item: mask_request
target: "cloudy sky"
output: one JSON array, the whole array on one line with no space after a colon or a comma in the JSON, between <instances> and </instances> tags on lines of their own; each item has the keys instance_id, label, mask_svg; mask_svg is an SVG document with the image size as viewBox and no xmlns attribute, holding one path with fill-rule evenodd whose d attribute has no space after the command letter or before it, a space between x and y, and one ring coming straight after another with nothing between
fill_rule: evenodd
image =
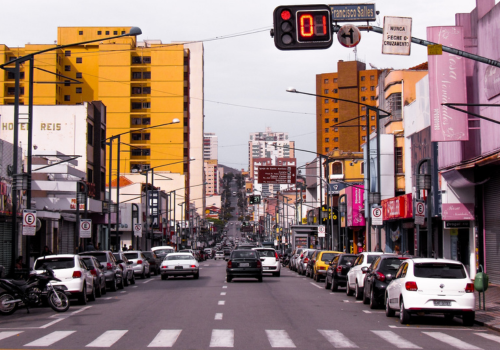
<instances>
[{"instance_id":1,"label":"cloudy sky","mask_svg":"<svg viewBox=\"0 0 500 350\"><path fill-rule=\"evenodd\" d=\"M0 24L0 43L13 47L23 46L27 43L53 43L57 36L57 26L139 26L144 34L138 39L160 39L164 42L205 40L205 132L215 132L219 137L219 162L235 168L248 168L248 137L250 132L263 131L267 126L276 131L288 132L291 140L295 140L297 148L315 151L315 98L306 96L286 93L286 88L291 86L301 91L315 92L315 74L335 72L338 60L353 60L355 56L353 50L342 47L336 40L330 49L317 51L278 51L269 33L273 23L272 15L274 8L280 5L301 4L316 4L321 2L306 0L253 0L249 1L231 0L94 0L76 1L54 0L26 0L9 2L8 11L17 16L4 16ZM454 25L455 12L470 12L475 6L475 0L375 0L377 9L380 13L377 26L383 26L383 16L413 17L413 36L426 39L426 26ZM361 41L357 48L357 59L380 68L408 68L427 61L426 48L413 44L410 57L381 55L381 34L362 32ZM297 152L298 162L302 164L312 159L309 153ZM337 0L334 4L351 3L356 1Z\"/></svg>"}]
</instances>

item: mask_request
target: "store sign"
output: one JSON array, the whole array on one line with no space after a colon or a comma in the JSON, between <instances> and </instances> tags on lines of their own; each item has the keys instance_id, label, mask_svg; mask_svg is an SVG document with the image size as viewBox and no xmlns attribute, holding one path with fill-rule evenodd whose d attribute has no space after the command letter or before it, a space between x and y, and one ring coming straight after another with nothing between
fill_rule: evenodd
<instances>
[{"instance_id":1,"label":"store sign","mask_svg":"<svg viewBox=\"0 0 500 350\"><path fill-rule=\"evenodd\" d=\"M413 216L412 193L384 200L382 200L383 216L384 221L390 220L401 219L412 219Z\"/></svg>"},{"instance_id":2,"label":"store sign","mask_svg":"<svg viewBox=\"0 0 500 350\"><path fill-rule=\"evenodd\" d=\"M457 228L470 228L470 221L445 221L444 224L444 228L448 229Z\"/></svg>"},{"instance_id":3,"label":"store sign","mask_svg":"<svg viewBox=\"0 0 500 350\"><path fill-rule=\"evenodd\" d=\"M341 190L345 188L346 188L346 183L340 182L333 182L335 183L330 183L328 186L328 194L331 195L338 195Z\"/></svg>"},{"instance_id":4,"label":"store sign","mask_svg":"<svg viewBox=\"0 0 500 350\"><path fill-rule=\"evenodd\" d=\"M442 220L445 221L471 220L474 220L474 203L460 203L448 204L442 203Z\"/></svg>"},{"instance_id":5,"label":"store sign","mask_svg":"<svg viewBox=\"0 0 500 350\"><path fill-rule=\"evenodd\" d=\"M350 227L356 226L357 227L366 225L364 214L364 186L363 185L359 186L352 186L345 189L345 191L347 202L347 226Z\"/></svg>"}]
</instances>

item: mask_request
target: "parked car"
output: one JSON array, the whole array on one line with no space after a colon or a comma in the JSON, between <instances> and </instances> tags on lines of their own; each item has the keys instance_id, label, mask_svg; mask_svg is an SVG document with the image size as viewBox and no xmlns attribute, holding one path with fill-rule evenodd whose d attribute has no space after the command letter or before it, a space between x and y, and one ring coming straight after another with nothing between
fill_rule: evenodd
<instances>
[{"instance_id":1,"label":"parked car","mask_svg":"<svg viewBox=\"0 0 500 350\"><path fill-rule=\"evenodd\" d=\"M304 250L299 259L297 270L297 271L300 275L304 275L306 274L306 270L308 263L315 251L315 249L308 249Z\"/></svg>"},{"instance_id":2,"label":"parked car","mask_svg":"<svg viewBox=\"0 0 500 350\"><path fill-rule=\"evenodd\" d=\"M224 252L222 251L218 251L215 253L214 260L223 260L224 258Z\"/></svg>"},{"instance_id":3,"label":"parked car","mask_svg":"<svg viewBox=\"0 0 500 350\"><path fill-rule=\"evenodd\" d=\"M135 275L132 266L132 262L129 261L125 255L124 252L116 252L118 253L113 253L114 256L117 261L117 263L120 267L122 270L122 274L124 277L124 285L126 286L130 284L135 284Z\"/></svg>"},{"instance_id":4,"label":"parked car","mask_svg":"<svg viewBox=\"0 0 500 350\"><path fill-rule=\"evenodd\" d=\"M258 251L262 265L263 273L272 273L276 277L280 277L281 265L277 252L271 248L253 248L252 250Z\"/></svg>"},{"instance_id":5,"label":"parked car","mask_svg":"<svg viewBox=\"0 0 500 350\"><path fill-rule=\"evenodd\" d=\"M364 281L365 273L361 269L364 267L369 267L376 258L385 253L379 252L364 252L359 254L353 265L347 274L346 294L349 296L354 293L356 299L361 301L364 285Z\"/></svg>"},{"instance_id":6,"label":"parked car","mask_svg":"<svg viewBox=\"0 0 500 350\"><path fill-rule=\"evenodd\" d=\"M226 273L226 279L229 284L234 278L246 278L250 277L257 278L260 283L263 279L262 274L263 272L262 263L258 252L250 249L241 250L234 250L231 254L229 260L227 264Z\"/></svg>"},{"instance_id":7,"label":"parked car","mask_svg":"<svg viewBox=\"0 0 500 350\"><path fill-rule=\"evenodd\" d=\"M337 255L342 254L342 252L332 251L318 251L315 258L315 262L313 266L312 274L315 281L320 282L324 276L325 277L330 263Z\"/></svg>"},{"instance_id":8,"label":"parked car","mask_svg":"<svg viewBox=\"0 0 500 350\"><path fill-rule=\"evenodd\" d=\"M104 266L103 270L106 278L107 287L114 291L124 288L123 274L122 270L117 263L111 251L88 251L79 254L82 256L93 256Z\"/></svg>"},{"instance_id":9,"label":"parked car","mask_svg":"<svg viewBox=\"0 0 500 350\"><path fill-rule=\"evenodd\" d=\"M336 256L331 262L326 273L325 284L325 289L330 289L330 287L332 291L337 291L339 286L342 287L346 286L347 282L347 274L351 268L354 262L358 256L354 254L347 254L343 253Z\"/></svg>"},{"instance_id":10,"label":"parked car","mask_svg":"<svg viewBox=\"0 0 500 350\"><path fill-rule=\"evenodd\" d=\"M54 276L62 281L60 282L52 282L53 286L61 285L66 287L68 292L78 299L80 304L84 305L87 304L87 300L94 301L96 293L95 295L94 279L88 267L79 255L69 254L60 254L56 255L50 255L38 258L34 263L34 272L41 275L45 270L44 265L45 265L54 271Z\"/></svg>"},{"instance_id":11,"label":"parked car","mask_svg":"<svg viewBox=\"0 0 500 350\"><path fill-rule=\"evenodd\" d=\"M374 309L384 304L385 293L387 286L394 276L400 267L401 263L409 258L409 256L402 256L391 254L386 254L379 256L369 267L363 267L362 270L366 269L363 294L363 304L370 304L370 308Z\"/></svg>"},{"instance_id":12,"label":"parked car","mask_svg":"<svg viewBox=\"0 0 500 350\"><path fill-rule=\"evenodd\" d=\"M223 250L224 255L224 259L227 261L229 260L231 253L231 249L227 247L226 246Z\"/></svg>"},{"instance_id":13,"label":"parked car","mask_svg":"<svg viewBox=\"0 0 500 350\"><path fill-rule=\"evenodd\" d=\"M205 248L204 251L207 255L208 260L209 259L213 258L214 253L215 253L213 249L211 248Z\"/></svg>"},{"instance_id":14,"label":"parked car","mask_svg":"<svg viewBox=\"0 0 500 350\"><path fill-rule=\"evenodd\" d=\"M162 261L161 266L161 280L167 280L169 276L187 276L192 275L194 279L199 279L199 264L193 255L189 253L183 252L177 253L171 253Z\"/></svg>"},{"instance_id":15,"label":"parked car","mask_svg":"<svg viewBox=\"0 0 500 350\"><path fill-rule=\"evenodd\" d=\"M150 266L145 255L140 251L127 251L123 253L129 259L127 260L132 261L132 267L135 275L140 275L143 279L152 277L151 276Z\"/></svg>"},{"instance_id":16,"label":"parked car","mask_svg":"<svg viewBox=\"0 0 500 350\"><path fill-rule=\"evenodd\" d=\"M156 252L148 251L143 251L143 254L147 259L150 265L150 271L157 277L160 273L160 267L162 260L160 260L155 253Z\"/></svg>"},{"instance_id":17,"label":"parked car","mask_svg":"<svg viewBox=\"0 0 500 350\"><path fill-rule=\"evenodd\" d=\"M165 256L171 253L175 252L175 250L173 247L169 246L157 246L151 248L151 251L155 252L155 253L160 260L162 260L166 257Z\"/></svg>"},{"instance_id":18,"label":"parked car","mask_svg":"<svg viewBox=\"0 0 500 350\"><path fill-rule=\"evenodd\" d=\"M312 278L313 276L314 265L316 261L316 258L317 254L322 250L314 250L314 251L308 261L307 266L306 264L305 276L308 277Z\"/></svg>"},{"instance_id":19,"label":"parked car","mask_svg":"<svg viewBox=\"0 0 500 350\"><path fill-rule=\"evenodd\" d=\"M301 253L303 250L303 248L296 248L292 254L292 257L290 258L290 262L289 266L290 270L295 271L296 271L296 260L300 257Z\"/></svg>"},{"instance_id":20,"label":"parked car","mask_svg":"<svg viewBox=\"0 0 500 350\"><path fill-rule=\"evenodd\" d=\"M457 261L445 259L414 258L404 261L386 290L385 295L386 316L390 317L395 315L395 311L399 310L400 323L407 324L411 322L411 317L413 313L426 314L436 313L444 314L445 320L451 321L455 315L462 315L463 326L473 326L475 317L475 303L474 286L467 273L463 264Z\"/></svg>"},{"instance_id":21,"label":"parked car","mask_svg":"<svg viewBox=\"0 0 500 350\"><path fill-rule=\"evenodd\" d=\"M95 257L91 256L86 256L84 255L80 257L88 268L94 279L94 282L96 297L101 297L102 295L107 293L105 276L103 271L104 267Z\"/></svg>"}]
</instances>

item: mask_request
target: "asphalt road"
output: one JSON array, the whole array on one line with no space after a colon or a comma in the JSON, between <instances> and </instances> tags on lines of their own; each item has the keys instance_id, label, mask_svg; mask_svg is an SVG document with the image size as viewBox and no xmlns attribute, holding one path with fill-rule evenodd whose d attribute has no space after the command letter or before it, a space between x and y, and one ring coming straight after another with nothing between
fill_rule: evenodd
<instances>
[{"instance_id":1,"label":"asphalt road","mask_svg":"<svg viewBox=\"0 0 500 350\"><path fill-rule=\"evenodd\" d=\"M171 347L175 349L200 349L232 347L238 349L270 349L274 347L312 349L357 348L366 349L391 349L395 348L418 349L499 349L500 335L481 327L464 328L458 319L451 325L443 325L441 318L434 317L417 319L411 326L401 326L395 318L386 318L382 310L370 310L364 305L345 295L344 291L333 294L311 280L284 269L280 278L266 276L262 284L252 279L235 280L228 284L225 280L225 262L209 260L201 263L200 280L181 277L164 281L156 277L139 281L135 286L128 287L122 292L112 292L85 307L73 305L66 314L56 314L49 308L33 309L29 316L24 310L19 310L12 316L0 318L0 349L80 349L89 348L144 349L150 347Z\"/></svg>"}]
</instances>

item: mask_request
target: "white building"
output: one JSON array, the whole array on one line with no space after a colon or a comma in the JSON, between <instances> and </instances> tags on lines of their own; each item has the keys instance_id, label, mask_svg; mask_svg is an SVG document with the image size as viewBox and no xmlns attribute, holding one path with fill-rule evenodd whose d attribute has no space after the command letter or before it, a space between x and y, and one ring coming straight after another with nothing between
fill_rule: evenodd
<instances>
[{"instance_id":1,"label":"white building","mask_svg":"<svg viewBox=\"0 0 500 350\"><path fill-rule=\"evenodd\" d=\"M205 133L204 136L203 148L204 158L206 160L218 160L218 136L215 135L215 133Z\"/></svg>"},{"instance_id":2,"label":"white building","mask_svg":"<svg viewBox=\"0 0 500 350\"><path fill-rule=\"evenodd\" d=\"M295 153L294 151L295 145L294 141L289 141L288 137L288 133L282 132L274 132L268 127L265 132L255 132L250 134L249 149L249 172L251 177L254 173L253 164L253 158L269 158L273 159L282 158L295 158Z\"/></svg>"}]
</instances>

